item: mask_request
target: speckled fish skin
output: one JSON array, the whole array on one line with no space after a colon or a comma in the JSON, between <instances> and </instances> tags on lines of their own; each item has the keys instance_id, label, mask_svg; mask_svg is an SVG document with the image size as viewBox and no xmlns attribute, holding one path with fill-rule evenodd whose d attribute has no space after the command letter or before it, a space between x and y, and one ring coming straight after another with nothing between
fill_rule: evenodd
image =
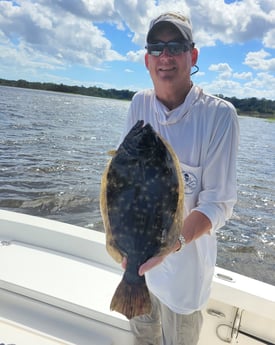
<instances>
[{"instance_id":1,"label":"speckled fish skin","mask_svg":"<svg viewBox=\"0 0 275 345\"><path fill-rule=\"evenodd\" d=\"M101 195L101 210L106 234L107 250L116 261L121 262L123 256L127 257L127 266L122 281L113 298L111 308L124 314L129 318L149 312L151 307L144 276L138 276L138 270L141 264L151 257L168 253L176 242L183 224L183 184L178 159L171 148L153 129L150 124L143 125L143 121L138 121L125 138L108 165L102 178Z\"/></svg>"}]
</instances>

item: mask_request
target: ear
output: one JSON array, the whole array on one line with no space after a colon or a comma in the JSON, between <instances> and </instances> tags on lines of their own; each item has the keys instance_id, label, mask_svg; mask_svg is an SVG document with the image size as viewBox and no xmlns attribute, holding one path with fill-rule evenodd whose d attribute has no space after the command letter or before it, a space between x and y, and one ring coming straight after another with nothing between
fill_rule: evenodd
<instances>
[{"instance_id":1,"label":"ear","mask_svg":"<svg viewBox=\"0 0 275 345\"><path fill-rule=\"evenodd\" d=\"M193 66L197 63L198 57L198 52L197 48L193 48L191 52L192 66Z\"/></svg>"},{"instance_id":2,"label":"ear","mask_svg":"<svg viewBox=\"0 0 275 345\"><path fill-rule=\"evenodd\" d=\"M148 58L149 60L149 55L147 52L144 57L144 60L146 68L149 69L148 65L149 66Z\"/></svg>"}]
</instances>

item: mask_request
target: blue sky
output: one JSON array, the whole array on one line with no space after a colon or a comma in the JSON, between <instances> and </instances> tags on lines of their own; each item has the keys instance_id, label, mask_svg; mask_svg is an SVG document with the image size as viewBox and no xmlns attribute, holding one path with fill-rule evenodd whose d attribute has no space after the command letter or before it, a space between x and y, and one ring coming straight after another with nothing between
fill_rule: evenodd
<instances>
[{"instance_id":1,"label":"blue sky","mask_svg":"<svg viewBox=\"0 0 275 345\"><path fill-rule=\"evenodd\" d=\"M24 0L13 1L0 0L0 78L6 79L61 83L71 85L97 86L104 88L129 89L135 91L153 86L144 65L145 39L149 23L152 18L168 10L178 11L191 17L195 42L200 51L198 64L200 71L193 77L193 81L203 87L206 92L241 98L253 97L275 99L275 0L241 0L237 1L209 0L157 0Z\"/></svg>"}]
</instances>

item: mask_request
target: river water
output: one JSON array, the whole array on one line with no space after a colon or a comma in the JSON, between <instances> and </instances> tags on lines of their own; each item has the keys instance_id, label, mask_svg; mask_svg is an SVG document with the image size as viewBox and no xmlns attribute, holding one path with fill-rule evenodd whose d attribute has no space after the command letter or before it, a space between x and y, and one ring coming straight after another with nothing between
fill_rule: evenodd
<instances>
[{"instance_id":1,"label":"river water","mask_svg":"<svg viewBox=\"0 0 275 345\"><path fill-rule=\"evenodd\" d=\"M99 209L100 178L109 158L107 152L117 145L126 117L130 102L50 92L6 87L0 87L0 208L48 218L86 227L88 231L92 229L104 231ZM217 233L219 245L217 264L219 266L275 285L275 239L274 208L275 204L274 155L275 150L274 139L275 122L262 119L240 116L241 140L238 162L238 200L232 219Z\"/></svg>"}]
</instances>

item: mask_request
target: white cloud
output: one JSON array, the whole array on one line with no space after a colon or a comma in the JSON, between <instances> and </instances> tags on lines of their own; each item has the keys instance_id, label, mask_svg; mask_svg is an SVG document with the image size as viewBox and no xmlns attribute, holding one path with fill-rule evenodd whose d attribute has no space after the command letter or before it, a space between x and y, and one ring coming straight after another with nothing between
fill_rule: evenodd
<instances>
[{"instance_id":1,"label":"white cloud","mask_svg":"<svg viewBox=\"0 0 275 345\"><path fill-rule=\"evenodd\" d=\"M228 65L230 64L224 63L221 63L217 64L213 64L209 66L209 70L212 71L217 72L219 73L219 77L223 79L226 78L230 78L232 75L232 68Z\"/></svg>"},{"instance_id":2,"label":"white cloud","mask_svg":"<svg viewBox=\"0 0 275 345\"><path fill-rule=\"evenodd\" d=\"M0 73L7 76L11 70L20 72L20 79L22 75L31 76L44 76L48 73L78 65L99 71L106 68L106 64L112 68L112 61L123 61L127 64L136 63L144 64L144 43L150 20L155 16L167 10L179 11L191 15L194 31L194 39L198 47L215 47L217 41L227 44L250 42L256 40L258 44L262 44L263 49L247 53L244 64L254 72L233 70L229 62L224 60L220 63L211 65L208 70L217 73L217 77L209 87L219 93L218 89L223 89L225 94L232 92L253 94L253 88L261 87L260 93L264 89L268 93L272 92L268 86L273 85L275 81L262 72L271 72L275 70L275 59L272 51L275 47L275 7L274 0L249 0L235 1L230 4L220 0L205 1L175 0L142 1L134 0L80 0L76 1L60 0L16 0L17 6L12 1L0 0ZM102 23L109 23L110 27L125 33L125 46L129 41L129 37L138 46L129 48L128 53L123 52L115 45L111 35L103 31ZM121 71L133 70L126 64ZM199 72L195 77L204 78L203 72Z\"/></svg>"},{"instance_id":3,"label":"white cloud","mask_svg":"<svg viewBox=\"0 0 275 345\"><path fill-rule=\"evenodd\" d=\"M263 98L270 99L274 99L275 81L275 76L265 72L261 72L256 75L255 78L248 82L243 85L243 91L250 97L256 97L260 99Z\"/></svg>"},{"instance_id":4,"label":"white cloud","mask_svg":"<svg viewBox=\"0 0 275 345\"><path fill-rule=\"evenodd\" d=\"M274 99L275 81L275 76L270 73L264 72L258 73L254 75L252 72L233 72L232 68L226 63L221 63L219 64L213 64L209 66L209 70L218 73L217 77L210 83L203 82L199 84L208 92L215 94L222 94L231 97L244 98L253 97L270 99Z\"/></svg>"},{"instance_id":5,"label":"white cloud","mask_svg":"<svg viewBox=\"0 0 275 345\"><path fill-rule=\"evenodd\" d=\"M226 63L220 63L218 64L214 64L210 65L209 70L213 71L224 72L230 71L231 72L232 70L230 66Z\"/></svg>"},{"instance_id":6,"label":"white cloud","mask_svg":"<svg viewBox=\"0 0 275 345\"><path fill-rule=\"evenodd\" d=\"M144 49L142 50L134 51L130 51L127 53L127 57L129 61L136 62L144 63L144 59L145 51Z\"/></svg>"},{"instance_id":7,"label":"white cloud","mask_svg":"<svg viewBox=\"0 0 275 345\"><path fill-rule=\"evenodd\" d=\"M258 39L262 40L266 36L268 32L274 29L274 3L270 2L270 0L263 0L259 1L249 0L238 1L228 4L224 3L219 0L214 0L206 2L200 0L191 5L191 11L193 23L193 26L198 35L195 34L200 45L203 46L205 41L204 37L201 38L201 34L207 34L210 40L219 40L225 43L240 42L244 42L248 40Z\"/></svg>"},{"instance_id":8,"label":"white cloud","mask_svg":"<svg viewBox=\"0 0 275 345\"><path fill-rule=\"evenodd\" d=\"M242 83L238 81L230 80L224 80L218 78L211 83L205 82L200 83L200 86L207 92L213 94L222 94L229 97L236 97L240 99L245 98L255 97L259 98L274 99L275 77L269 74L265 73L259 73L254 79L246 83Z\"/></svg>"},{"instance_id":9,"label":"white cloud","mask_svg":"<svg viewBox=\"0 0 275 345\"><path fill-rule=\"evenodd\" d=\"M62 56L64 63L76 63L88 66L93 66L101 63L105 61L122 60L125 58L112 49L110 41L106 38L101 30L89 20L85 18L79 18L76 14L72 14L71 11L64 11L64 7L56 6L61 5L69 4L69 2L61 1L57 3L44 1L40 0L40 4L36 1L35 3L29 0L21 1L19 6L14 6L9 2L0 2L0 29L10 41L10 45L16 47L18 42L23 42L25 46L45 54L45 60L50 56ZM82 9L91 7L91 3L87 1L82 2L80 1L77 7L75 4L75 10L82 14ZM97 3L102 12L98 11L94 16L104 15L106 3L101 1ZM105 4L103 7L101 3Z\"/></svg>"},{"instance_id":10,"label":"white cloud","mask_svg":"<svg viewBox=\"0 0 275 345\"><path fill-rule=\"evenodd\" d=\"M249 87L254 88L261 90L266 89L272 91L274 94L275 86L275 76L265 72L260 72L262 73L257 73L256 77L252 80L246 83L245 85Z\"/></svg>"},{"instance_id":11,"label":"white cloud","mask_svg":"<svg viewBox=\"0 0 275 345\"><path fill-rule=\"evenodd\" d=\"M244 63L245 64L255 70L270 71L275 71L275 58L270 56L272 54L262 49L260 51L254 52L249 52L246 56Z\"/></svg>"},{"instance_id":12,"label":"white cloud","mask_svg":"<svg viewBox=\"0 0 275 345\"><path fill-rule=\"evenodd\" d=\"M229 97L234 96L238 97L238 98L242 98L243 97L239 97L241 86L242 85L238 82L230 80L226 80L218 79L210 83L204 82L200 83L200 86L207 92L213 94L222 94Z\"/></svg>"},{"instance_id":13,"label":"white cloud","mask_svg":"<svg viewBox=\"0 0 275 345\"><path fill-rule=\"evenodd\" d=\"M252 79L252 75L253 76L251 72L243 72L239 73L235 72L237 73L233 73L233 77L237 79L244 80L248 79Z\"/></svg>"},{"instance_id":14,"label":"white cloud","mask_svg":"<svg viewBox=\"0 0 275 345\"><path fill-rule=\"evenodd\" d=\"M76 1L58 0L17 0L19 6L15 6L9 1L0 1L0 28L11 41L15 38L25 41L46 54L57 54L61 52L64 59L71 59L75 62L86 64L98 64L103 60L118 60L122 59L119 53L113 51L111 42L104 36L104 32L98 29L97 24L101 22L108 22L114 24L123 31L127 26L133 34L133 41L142 47L144 44L148 25L152 17L168 10L180 11L191 15L194 29L194 37L198 46L213 46L217 40L225 43L240 42L250 39L262 39L266 47L274 47L274 22L275 12L274 5L271 0L262 0L258 2L251 0L245 0L229 4L216 0L209 1L199 0L193 2L178 0L159 0L156 5L155 1L117 0L82 0Z\"/></svg>"},{"instance_id":15,"label":"white cloud","mask_svg":"<svg viewBox=\"0 0 275 345\"><path fill-rule=\"evenodd\" d=\"M198 71L198 73L197 71L195 75L198 76L205 76L205 72Z\"/></svg>"},{"instance_id":16,"label":"white cloud","mask_svg":"<svg viewBox=\"0 0 275 345\"><path fill-rule=\"evenodd\" d=\"M268 48L272 48L275 49L275 29L268 31L264 36L263 42L264 46ZM274 19L274 24L275 22L275 17Z\"/></svg>"}]
</instances>

